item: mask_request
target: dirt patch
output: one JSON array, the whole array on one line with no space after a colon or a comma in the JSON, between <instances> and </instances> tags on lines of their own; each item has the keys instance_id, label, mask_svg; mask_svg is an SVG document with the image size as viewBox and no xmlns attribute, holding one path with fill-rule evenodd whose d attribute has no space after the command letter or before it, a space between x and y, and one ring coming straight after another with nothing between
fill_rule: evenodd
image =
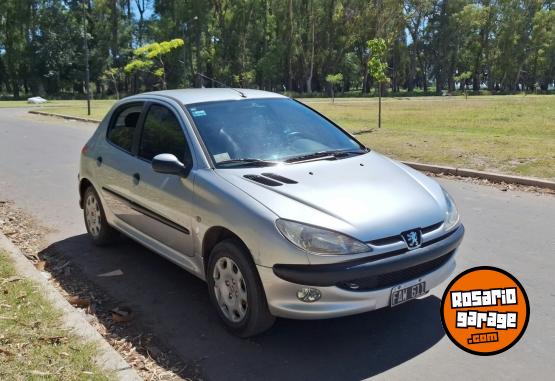
<instances>
[{"instance_id":1,"label":"dirt patch","mask_svg":"<svg viewBox=\"0 0 555 381\"><path fill-rule=\"evenodd\" d=\"M15 208L11 202L0 200L0 231L10 239L25 255L29 259L35 263L39 260L38 253L47 246L44 237L51 232L50 230L39 226L33 219L26 215L19 209Z\"/></svg>"},{"instance_id":2,"label":"dirt patch","mask_svg":"<svg viewBox=\"0 0 555 381\"><path fill-rule=\"evenodd\" d=\"M88 321L125 359L145 380L199 380L203 378L200 364L183 364L173 352L135 321L132 314L126 319L118 318L117 311L121 311L123 303L112 299L92 283L74 266L53 249L48 248L45 237L50 231L37 223L29 216L11 202L0 200L0 231L6 235L61 293L74 306L85 310Z\"/></svg>"}]
</instances>

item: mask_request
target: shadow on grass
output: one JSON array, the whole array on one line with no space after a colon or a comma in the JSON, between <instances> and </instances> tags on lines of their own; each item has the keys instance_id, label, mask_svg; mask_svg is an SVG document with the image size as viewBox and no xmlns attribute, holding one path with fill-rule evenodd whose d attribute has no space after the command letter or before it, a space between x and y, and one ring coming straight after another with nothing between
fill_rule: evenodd
<instances>
[{"instance_id":1,"label":"shadow on grass","mask_svg":"<svg viewBox=\"0 0 555 381\"><path fill-rule=\"evenodd\" d=\"M409 360L435 345L444 335L439 316L440 299L431 296L396 307L344 318L313 321L300 321L279 319L270 331L253 339L243 340L230 335L223 327L209 302L205 283L150 251L128 240L107 248L94 247L86 235L79 235L52 244L42 252L52 270L70 261L71 274L67 275L62 269L54 274L64 289L74 294L88 288L101 303L94 313L115 338L134 337L138 350L147 353L159 351L158 364L166 368L173 367L181 369L178 373L183 377L200 378L212 380L281 380L286 379L297 380L357 380L379 374ZM135 311L135 318L123 327L112 323L109 309L121 302ZM104 277L98 275L121 269L124 275Z\"/></svg>"}]
</instances>

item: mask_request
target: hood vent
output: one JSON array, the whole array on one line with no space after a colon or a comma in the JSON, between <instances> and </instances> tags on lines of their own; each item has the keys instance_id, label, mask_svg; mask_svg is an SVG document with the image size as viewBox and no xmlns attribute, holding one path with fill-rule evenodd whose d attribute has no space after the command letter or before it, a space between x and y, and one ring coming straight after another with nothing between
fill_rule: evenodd
<instances>
[{"instance_id":1,"label":"hood vent","mask_svg":"<svg viewBox=\"0 0 555 381\"><path fill-rule=\"evenodd\" d=\"M279 186L283 185L282 183L278 182L266 177L258 175L244 175L243 177L250 180L269 186Z\"/></svg>"},{"instance_id":2,"label":"hood vent","mask_svg":"<svg viewBox=\"0 0 555 381\"><path fill-rule=\"evenodd\" d=\"M284 184L297 184L298 182L288 178L272 173L262 173L262 175L244 175L243 177L250 180L257 182L264 185L271 186L280 186Z\"/></svg>"},{"instance_id":3,"label":"hood vent","mask_svg":"<svg viewBox=\"0 0 555 381\"><path fill-rule=\"evenodd\" d=\"M262 173L262 175L277 181L287 184L297 184L298 182L293 180L276 174L270 173Z\"/></svg>"}]
</instances>

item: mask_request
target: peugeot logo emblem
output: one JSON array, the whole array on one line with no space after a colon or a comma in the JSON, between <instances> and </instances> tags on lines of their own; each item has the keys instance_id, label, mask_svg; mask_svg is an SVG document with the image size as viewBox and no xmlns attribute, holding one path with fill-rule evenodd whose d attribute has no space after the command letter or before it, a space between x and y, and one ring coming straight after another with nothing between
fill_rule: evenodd
<instances>
[{"instance_id":1,"label":"peugeot logo emblem","mask_svg":"<svg viewBox=\"0 0 555 381\"><path fill-rule=\"evenodd\" d=\"M401 233L401 235L407 246L409 250L415 249L421 246L422 240L421 233L420 229L415 229L413 230L412 230Z\"/></svg>"}]
</instances>

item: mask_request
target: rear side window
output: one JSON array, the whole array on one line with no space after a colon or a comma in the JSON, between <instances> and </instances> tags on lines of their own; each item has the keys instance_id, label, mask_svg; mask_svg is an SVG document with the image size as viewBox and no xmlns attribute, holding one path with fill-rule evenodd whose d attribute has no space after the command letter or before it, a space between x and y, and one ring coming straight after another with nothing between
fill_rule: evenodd
<instances>
[{"instance_id":1,"label":"rear side window","mask_svg":"<svg viewBox=\"0 0 555 381\"><path fill-rule=\"evenodd\" d=\"M140 117L143 106L142 104L134 104L129 106L124 106L116 111L116 113L108 130L107 136L108 140L117 146L131 153L132 150L134 134Z\"/></svg>"},{"instance_id":2,"label":"rear side window","mask_svg":"<svg viewBox=\"0 0 555 381\"><path fill-rule=\"evenodd\" d=\"M173 112L164 106L154 104L149 109L145 119L139 149L139 157L151 161L153 157L159 154L166 153L175 155L180 161L187 162L190 160L190 155L184 135L178 120Z\"/></svg>"}]
</instances>

